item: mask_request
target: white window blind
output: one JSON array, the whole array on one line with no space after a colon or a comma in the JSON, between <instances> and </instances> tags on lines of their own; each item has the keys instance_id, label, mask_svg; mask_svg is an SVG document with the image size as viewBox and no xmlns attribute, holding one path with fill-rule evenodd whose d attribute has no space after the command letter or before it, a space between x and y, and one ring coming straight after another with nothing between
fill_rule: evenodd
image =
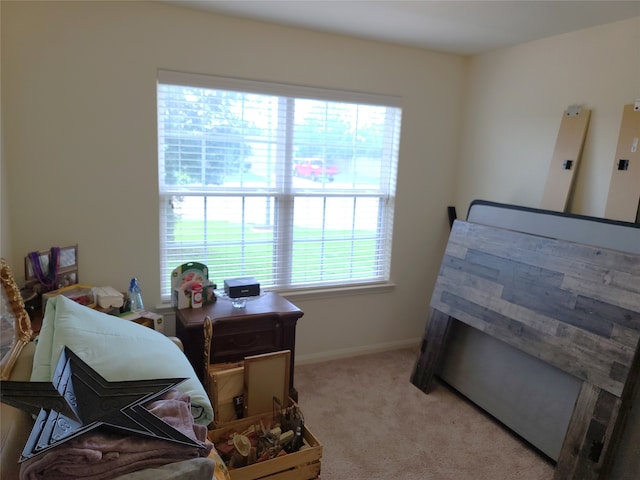
<instances>
[{"instance_id":1,"label":"white window blind","mask_svg":"<svg viewBox=\"0 0 640 480\"><path fill-rule=\"evenodd\" d=\"M396 98L365 94L161 71L157 88L162 299L170 298L170 274L175 267L192 260L208 265L210 279L220 285L225 278L255 276L264 288L275 290L348 286L387 282L389 277L401 110Z\"/></svg>"}]
</instances>

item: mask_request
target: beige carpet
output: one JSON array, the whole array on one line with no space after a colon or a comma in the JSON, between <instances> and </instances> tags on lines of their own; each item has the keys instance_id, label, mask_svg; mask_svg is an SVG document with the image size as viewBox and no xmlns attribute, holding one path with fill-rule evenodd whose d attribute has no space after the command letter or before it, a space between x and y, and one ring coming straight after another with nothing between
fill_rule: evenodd
<instances>
[{"instance_id":1,"label":"beige carpet","mask_svg":"<svg viewBox=\"0 0 640 480\"><path fill-rule=\"evenodd\" d=\"M550 480L553 476L553 464L541 456L494 420L445 386L440 384L427 396L409 382L417 352L414 348L394 351L295 367L295 386L299 393L299 403L308 426L324 446L321 476L323 480L510 480Z\"/></svg>"}]
</instances>

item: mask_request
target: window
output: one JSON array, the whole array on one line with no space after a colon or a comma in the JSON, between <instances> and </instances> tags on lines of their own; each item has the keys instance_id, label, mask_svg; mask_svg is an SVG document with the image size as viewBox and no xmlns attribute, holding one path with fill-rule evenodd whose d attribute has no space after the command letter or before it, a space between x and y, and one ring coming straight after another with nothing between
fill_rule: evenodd
<instances>
[{"instance_id":1,"label":"window","mask_svg":"<svg viewBox=\"0 0 640 480\"><path fill-rule=\"evenodd\" d=\"M210 279L220 285L225 278L255 276L263 287L283 290L360 285L387 282L389 278L396 177L401 115L398 99L373 95L160 71L158 81L158 132L162 298L167 301L170 295L170 273L177 266L190 261L202 262L208 266Z\"/></svg>"}]
</instances>

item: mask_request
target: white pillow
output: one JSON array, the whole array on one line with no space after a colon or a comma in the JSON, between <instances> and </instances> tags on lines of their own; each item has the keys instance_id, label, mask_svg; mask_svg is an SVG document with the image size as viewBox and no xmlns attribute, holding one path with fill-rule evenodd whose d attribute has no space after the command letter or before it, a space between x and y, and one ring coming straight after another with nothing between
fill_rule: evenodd
<instances>
[{"instance_id":1,"label":"white pillow","mask_svg":"<svg viewBox=\"0 0 640 480\"><path fill-rule=\"evenodd\" d=\"M35 351L31 381L51 381L54 370L64 346L68 347L83 360L108 381L116 381L173 378L188 378L177 389L190 395L193 415L196 423L207 425L213 421L213 410L209 399L193 368L183 353L174 342L159 332L131 321L112 316L81 305L62 295L50 299L47 303L41 331L38 337Z\"/></svg>"}]
</instances>

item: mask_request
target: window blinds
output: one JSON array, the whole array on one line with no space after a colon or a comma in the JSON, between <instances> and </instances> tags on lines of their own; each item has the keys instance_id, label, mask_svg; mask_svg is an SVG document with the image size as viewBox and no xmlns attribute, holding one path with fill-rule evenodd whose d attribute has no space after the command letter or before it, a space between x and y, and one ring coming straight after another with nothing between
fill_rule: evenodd
<instances>
[{"instance_id":1,"label":"window blinds","mask_svg":"<svg viewBox=\"0 0 640 480\"><path fill-rule=\"evenodd\" d=\"M374 95L170 72L159 72L157 89L162 297L169 299L170 273L176 266L193 260L208 265L211 280L219 284L226 278L254 275L266 289L316 288L384 282L389 280L393 220L401 115L397 99Z\"/></svg>"}]
</instances>

